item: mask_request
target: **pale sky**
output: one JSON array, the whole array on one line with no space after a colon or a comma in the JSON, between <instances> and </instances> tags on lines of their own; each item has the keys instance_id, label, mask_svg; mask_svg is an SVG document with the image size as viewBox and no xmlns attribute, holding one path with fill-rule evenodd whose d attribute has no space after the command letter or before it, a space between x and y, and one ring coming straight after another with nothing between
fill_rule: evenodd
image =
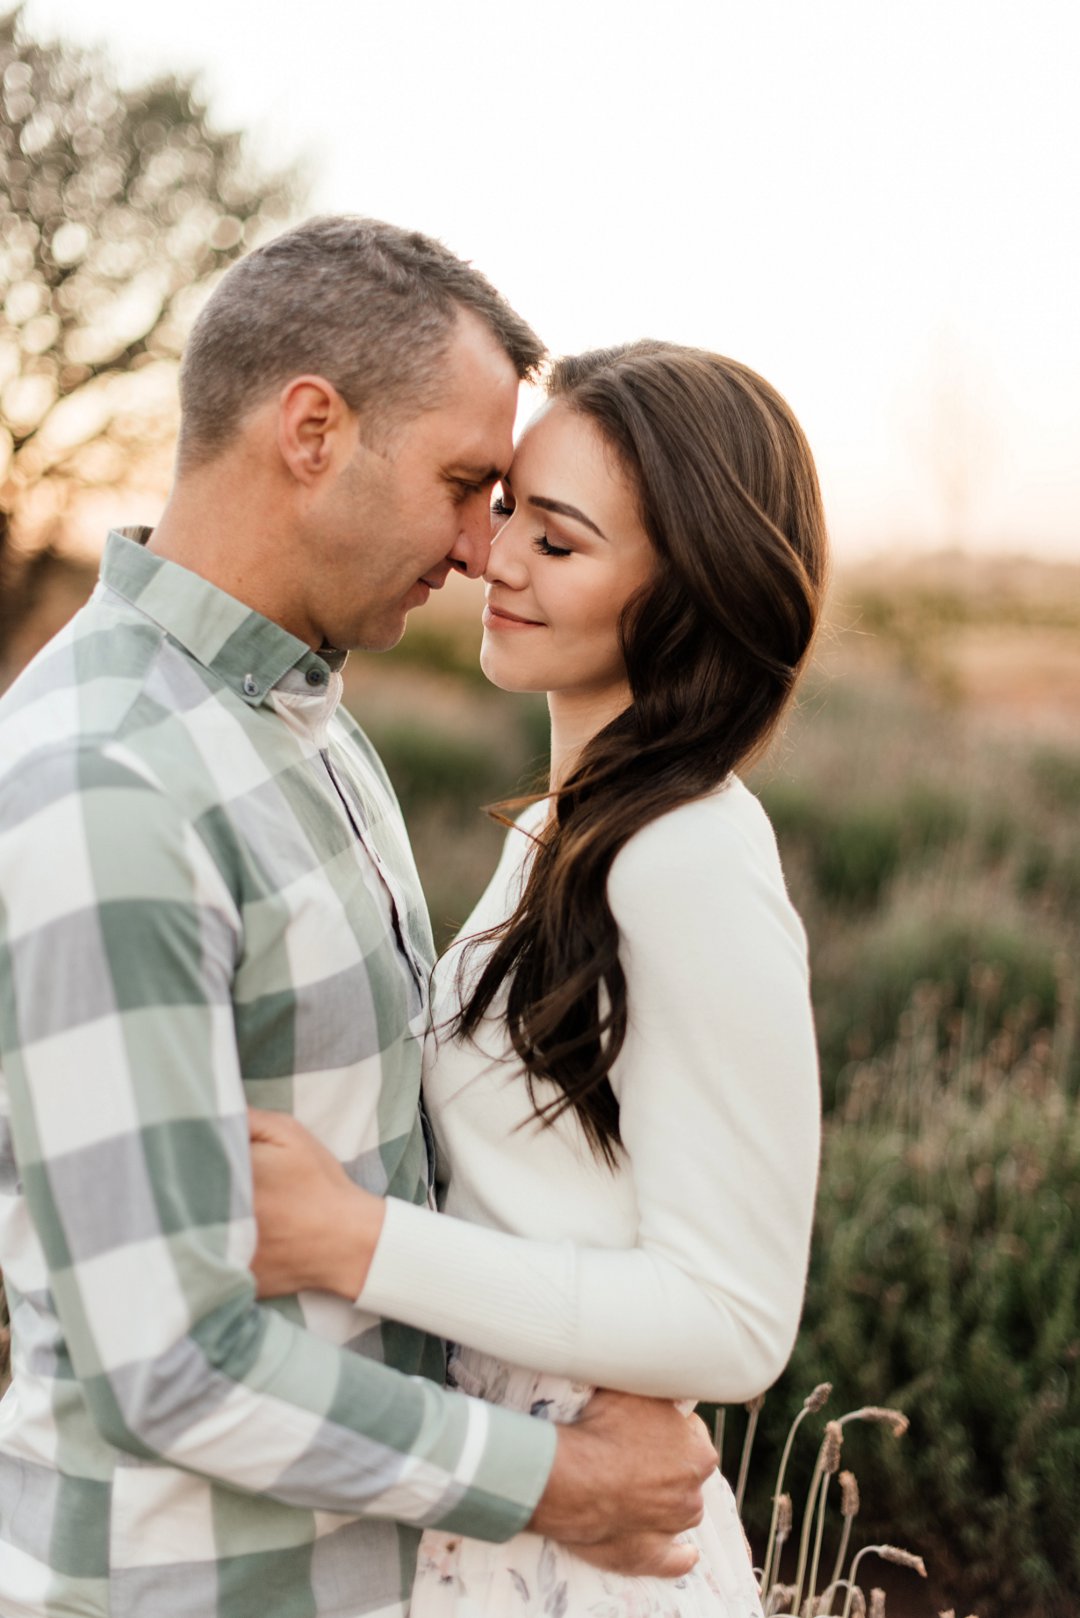
<instances>
[{"instance_id":1,"label":"pale sky","mask_svg":"<svg viewBox=\"0 0 1080 1618\"><path fill-rule=\"evenodd\" d=\"M817 457L835 541L841 554L947 543L1080 557L1080 7L1075 0L532 0L191 0L153 7L144 0L30 0L25 14L32 31L105 46L126 79L164 69L195 74L219 124L246 129L266 161L307 159L313 210L371 213L439 236L489 275L557 352L649 335L705 345L749 363L782 390L801 418Z\"/></svg>"}]
</instances>

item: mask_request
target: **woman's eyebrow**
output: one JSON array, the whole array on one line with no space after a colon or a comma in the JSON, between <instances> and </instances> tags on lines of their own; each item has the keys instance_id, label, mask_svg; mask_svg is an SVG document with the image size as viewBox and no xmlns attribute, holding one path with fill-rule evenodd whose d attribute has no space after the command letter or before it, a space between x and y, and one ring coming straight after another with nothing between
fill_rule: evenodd
<instances>
[{"instance_id":1,"label":"woman's eyebrow","mask_svg":"<svg viewBox=\"0 0 1080 1618\"><path fill-rule=\"evenodd\" d=\"M567 503L557 500L537 495L529 497L528 502L531 506L573 519L581 523L606 542L606 537L597 525L579 509Z\"/></svg>"}]
</instances>

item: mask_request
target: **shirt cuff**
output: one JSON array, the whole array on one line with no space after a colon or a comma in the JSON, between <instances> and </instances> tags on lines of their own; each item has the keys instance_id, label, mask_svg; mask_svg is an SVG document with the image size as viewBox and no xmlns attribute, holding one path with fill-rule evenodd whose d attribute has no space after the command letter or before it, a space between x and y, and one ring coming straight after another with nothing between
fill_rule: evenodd
<instances>
[{"instance_id":1,"label":"shirt cuff","mask_svg":"<svg viewBox=\"0 0 1080 1618\"><path fill-rule=\"evenodd\" d=\"M497 1543L508 1540L528 1526L547 1484L555 1458L559 1430L554 1423L472 1399L473 1404L483 1405L487 1419L487 1430L480 1460L459 1501L433 1525L444 1531Z\"/></svg>"}]
</instances>

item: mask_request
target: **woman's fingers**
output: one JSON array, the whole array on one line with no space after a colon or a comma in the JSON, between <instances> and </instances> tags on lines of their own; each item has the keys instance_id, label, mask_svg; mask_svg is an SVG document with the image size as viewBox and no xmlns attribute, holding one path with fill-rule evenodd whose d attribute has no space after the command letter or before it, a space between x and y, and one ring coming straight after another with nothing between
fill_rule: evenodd
<instances>
[{"instance_id":1,"label":"woman's fingers","mask_svg":"<svg viewBox=\"0 0 1080 1618\"><path fill-rule=\"evenodd\" d=\"M290 1115L252 1108L249 1114L255 1214L258 1229L257 1247L251 1263L260 1297L277 1296L304 1290L332 1291L354 1300L366 1277L383 1222L384 1203L352 1183L338 1159L313 1135Z\"/></svg>"}]
</instances>

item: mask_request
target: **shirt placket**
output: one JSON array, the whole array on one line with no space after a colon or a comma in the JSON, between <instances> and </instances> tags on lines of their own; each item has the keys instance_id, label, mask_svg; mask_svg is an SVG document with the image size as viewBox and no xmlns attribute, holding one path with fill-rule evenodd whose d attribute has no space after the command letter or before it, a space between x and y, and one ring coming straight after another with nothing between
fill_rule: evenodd
<instances>
[{"instance_id":1,"label":"shirt placket","mask_svg":"<svg viewBox=\"0 0 1080 1618\"><path fill-rule=\"evenodd\" d=\"M407 929L408 901L403 889L391 870L384 861L372 837L367 809L357 789L346 773L335 764L330 749L326 747L320 751L324 765L356 836L366 852L386 893L389 902L397 946L409 967L417 996L417 1007L409 1022L410 1032L421 1036L426 1026L428 990L428 968L419 959L410 942Z\"/></svg>"},{"instance_id":2,"label":"shirt placket","mask_svg":"<svg viewBox=\"0 0 1080 1618\"><path fill-rule=\"evenodd\" d=\"M341 675L335 671L325 677L319 669L309 671L302 684L296 675L287 676L272 692L275 709L306 746L316 751L338 802L355 837L371 865L385 895L397 948L408 968L415 995L415 1007L409 1019L409 1032L420 1037L426 1028L428 1001L428 970L411 945L407 929L408 901L402 886L383 859L373 837L368 810L361 795L346 770L334 761L328 730L344 689Z\"/></svg>"}]
</instances>

